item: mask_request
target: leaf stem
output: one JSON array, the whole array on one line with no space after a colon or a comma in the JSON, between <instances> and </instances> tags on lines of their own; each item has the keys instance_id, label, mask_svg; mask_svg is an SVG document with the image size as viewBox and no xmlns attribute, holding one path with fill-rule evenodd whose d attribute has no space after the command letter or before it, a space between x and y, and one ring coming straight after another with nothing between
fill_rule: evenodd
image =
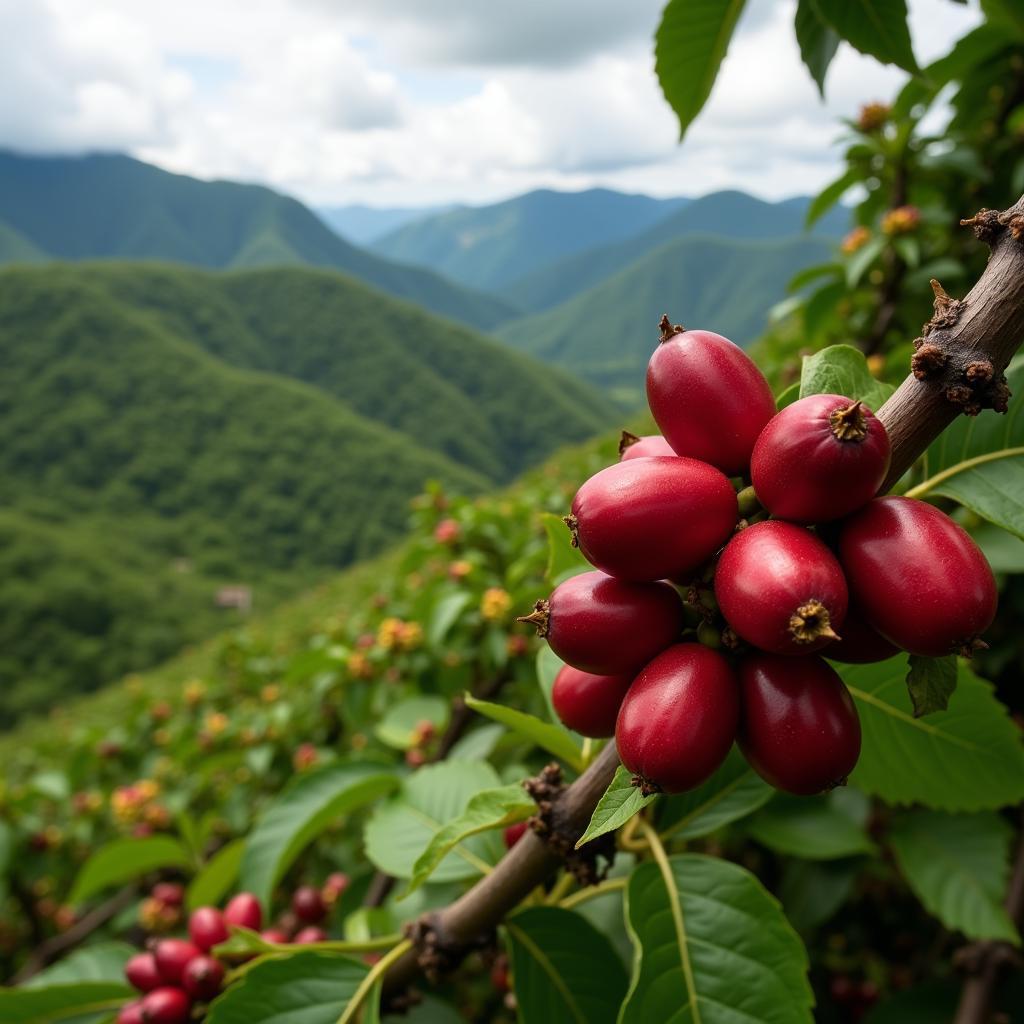
<instances>
[{"instance_id":1,"label":"leaf stem","mask_svg":"<svg viewBox=\"0 0 1024 1024\"><path fill-rule=\"evenodd\" d=\"M571 888L574 882L574 878L570 872L565 871L553 887L546 900L547 904L558 904L567 894Z\"/></svg>"},{"instance_id":2,"label":"leaf stem","mask_svg":"<svg viewBox=\"0 0 1024 1024\"><path fill-rule=\"evenodd\" d=\"M558 905L563 909L571 909L579 905L612 892L623 890L627 882L626 878L615 878L603 882L595 886L590 886L565 897Z\"/></svg>"},{"instance_id":3,"label":"leaf stem","mask_svg":"<svg viewBox=\"0 0 1024 1024\"><path fill-rule=\"evenodd\" d=\"M393 964L413 948L412 940L404 939L395 946L376 963L359 985L356 991L338 1020L336 1024L350 1024L366 998L377 982Z\"/></svg>"},{"instance_id":4,"label":"leaf stem","mask_svg":"<svg viewBox=\"0 0 1024 1024\"><path fill-rule=\"evenodd\" d=\"M1024 455L1024 447L1014 447L979 455L951 466L906 492L905 497L918 498L952 477L986 463L1016 456Z\"/></svg>"}]
</instances>

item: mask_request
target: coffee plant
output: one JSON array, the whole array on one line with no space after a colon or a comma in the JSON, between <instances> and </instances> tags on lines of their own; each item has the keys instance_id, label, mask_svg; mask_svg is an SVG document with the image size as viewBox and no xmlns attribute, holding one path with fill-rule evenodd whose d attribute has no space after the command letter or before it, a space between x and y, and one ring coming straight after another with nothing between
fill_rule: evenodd
<instances>
[{"instance_id":1,"label":"coffee plant","mask_svg":"<svg viewBox=\"0 0 1024 1024\"><path fill-rule=\"evenodd\" d=\"M852 125L846 172L812 207L815 215L860 184L855 226L834 262L801 276L753 360L721 335L661 320L647 377L651 421L564 455L502 495L469 501L432 489L417 502L406 545L352 577L345 592L318 594L286 635L256 626L234 633L205 655L201 675L130 680L103 699L68 707L9 750L0 791L0 964L11 983L0 991L0 1020L31 1024L281 1024L508 1022L891 1022L1012 1020L1024 1002L1018 958L1024 894L1020 807L1024 799L1019 672L1024 473L1024 360L1012 358L1024 334L1024 200L999 213L1024 187L1019 141L1024 108L1024 24L1010 0L985 0L985 22L931 68L916 67L901 0L799 0L795 26L803 57L819 86L840 42L917 73L893 104L871 104ZM659 75L685 130L705 101L743 3L671 0L657 39ZM941 95L953 105L947 133L927 136L921 126Z\"/></svg>"}]
</instances>

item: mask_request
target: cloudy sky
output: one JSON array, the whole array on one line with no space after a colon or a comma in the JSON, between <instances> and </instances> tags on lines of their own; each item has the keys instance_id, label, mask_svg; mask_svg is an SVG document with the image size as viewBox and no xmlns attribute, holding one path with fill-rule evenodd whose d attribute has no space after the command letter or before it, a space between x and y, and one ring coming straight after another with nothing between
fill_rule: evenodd
<instances>
[{"instance_id":1,"label":"cloudy sky","mask_svg":"<svg viewBox=\"0 0 1024 1024\"><path fill-rule=\"evenodd\" d=\"M770 198L812 191L836 173L836 116L853 114L865 100L890 97L903 76L849 51L842 52L831 68L824 107L799 59L791 29L795 0L750 0L707 108L680 148L677 126L653 79L652 36L663 0L0 0L0 146L42 153L121 150L184 173L266 183L317 204L423 205L451 201L486 202L541 186L573 190L598 184L655 194L700 194L720 187L739 187ZM974 9L942 0L910 0L915 50L922 63L940 55L979 18Z\"/></svg>"}]
</instances>

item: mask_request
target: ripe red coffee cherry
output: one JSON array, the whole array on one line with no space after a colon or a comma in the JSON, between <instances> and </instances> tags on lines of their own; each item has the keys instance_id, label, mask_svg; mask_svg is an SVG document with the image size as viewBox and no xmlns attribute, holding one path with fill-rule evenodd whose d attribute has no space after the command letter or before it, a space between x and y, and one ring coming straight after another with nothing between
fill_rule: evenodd
<instances>
[{"instance_id":1,"label":"ripe red coffee cherry","mask_svg":"<svg viewBox=\"0 0 1024 1024\"><path fill-rule=\"evenodd\" d=\"M164 987L149 993L143 998L141 1006L141 1020L147 1024L187 1024L191 1011L191 999L182 988Z\"/></svg>"},{"instance_id":2,"label":"ripe red coffee cherry","mask_svg":"<svg viewBox=\"0 0 1024 1024\"><path fill-rule=\"evenodd\" d=\"M747 656L740 662L739 675L743 701L738 742L750 765L772 786L799 795L813 795L843 783L856 764L860 752L861 734L857 708L837 673L821 657L789 658L757 652Z\"/></svg>"},{"instance_id":3,"label":"ripe red coffee cherry","mask_svg":"<svg viewBox=\"0 0 1024 1024\"><path fill-rule=\"evenodd\" d=\"M186 992L194 998L201 1001L208 1001L214 998L220 992L223 985L225 973L223 965L217 960L208 956L202 956L191 961L187 966L183 975L183 986Z\"/></svg>"},{"instance_id":4,"label":"ripe red coffee cherry","mask_svg":"<svg viewBox=\"0 0 1024 1024\"><path fill-rule=\"evenodd\" d=\"M851 664L863 664L883 661L899 653L899 649L870 626L859 609L852 604L848 609L842 628L842 639L833 641L821 652L828 660Z\"/></svg>"},{"instance_id":5,"label":"ripe red coffee cherry","mask_svg":"<svg viewBox=\"0 0 1024 1024\"><path fill-rule=\"evenodd\" d=\"M586 737L603 738L614 735L616 719L623 699L633 680L633 675L605 676L586 673L567 665L561 669L556 677L551 696L554 708L562 724Z\"/></svg>"},{"instance_id":6,"label":"ripe red coffee cherry","mask_svg":"<svg viewBox=\"0 0 1024 1024\"><path fill-rule=\"evenodd\" d=\"M621 436L619 447L620 461L643 457L660 456L675 457L676 453L662 435L651 435L639 436L624 430Z\"/></svg>"},{"instance_id":7,"label":"ripe red coffee cherry","mask_svg":"<svg viewBox=\"0 0 1024 1024\"><path fill-rule=\"evenodd\" d=\"M739 713L739 695L736 679L724 656L698 643L675 644L657 657L640 672L623 701L614 734L622 764L637 777L643 792L682 793L702 783L722 764L736 736Z\"/></svg>"},{"instance_id":8,"label":"ripe red coffee cherry","mask_svg":"<svg viewBox=\"0 0 1024 1024\"><path fill-rule=\"evenodd\" d=\"M516 823L505 828L503 834L503 838L506 848L510 850L519 840L525 834L529 827L528 823L524 821Z\"/></svg>"},{"instance_id":9,"label":"ripe red coffee cherry","mask_svg":"<svg viewBox=\"0 0 1024 1024\"><path fill-rule=\"evenodd\" d=\"M267 942L277 944L288 944L290 940L288 934L284 931L280 929L269 929L260 933L260 937Z\"/></svg>"},{"instance_id":10,"label":"ripe red coffee cherry","mask_svg":"<svg viewBox=\"0 0 1024 1024\"><path fill-rule=\"evenodd\" d=\"M142 993L148 992L166 983L158 970L154 955L148 952L136 954L129 959L125 966L125 975L130 984Z\"/></svg>"},{"instance_id":11,"label":"ripe red coffee cherry","mask_svg":"<svg viewBox=\"0 0 1024 1024\"><path fill-rule=\"evenodd\" d=\"M518 620L535 624L539 636L546 637L551 648L563 661L580 670L600 675L621 675L635 672L678 638L683 626L682 603L676 591L667 583L635 583L615 579L600 572L587 572L568 579L557 587L546 601L538 601L532 614Z\"/></svg>"},{"instance_id":12,"label":"ripe red coffee cherry","mask_svg":"<svg viewBox=\"0 0 1024 1024\"><path fill-rule=\"evenodd\" d=\"M204 951L208 951L216 945L229 939L230 933L224 917L220 910L213 907L208 906L197 908L189 917L189 935L195 945Z\"/></svg>"},{"instance_id":13,"label":"ripe red coffee cherry","mask_svg":"<svg viewBox=\"0 0 1024 1024\"><path fill-rule=\"evenodd\" d=\"M169 938L158 941L153 951L157 968L163 981L169 985L180 985L185 968L190 961L204 954L202 950L192 943L179 939Z\"/></svg>"},{"instance_id":14,"label":"ripe red coffee cherry","mask_svg":"<svg viewBox=\"0 0 1024 1024\"><path fill-rule=\"evenodd\" d=\"M310 886L301 886L293 894L291 906L294 913L301 921L311 924L319 923L327 915L327 908L324 902L320 891Z\"/></svg>"},{"instance_id":15,"label":"ripe red coffee cherry","mask_svg":"<svg viewBox=\"0 0 1024 1024\"><path fill-rule=\"evenodd\" d=\"M229 901L224 911L223 917L226 924L238 926L257 931L262 927L262 910L259 900L252 893L244 892L238 894Z\"/></svg>"},{"instance_id":16,"label":"ripe red coffee cherry","mask_svg":"<svg viewBox=\"0 0 1024 1024\"><path fill-rule=\"evenodd\" d=\"M327 941L328 937L327 933L321 928L316 926L307 926L299 931L293 938L293 943L298 945L316 943Z\"/></svg>"},{"instance_id":17,"label":"ripe red coffee cherry","mask_svg":"<svg viewBox=\"0 0 1024 1024\"><path fill-rule=\"evenodd\" d=\"M775 402L769 385L756 366L740 348L724 337L707 331L684 331L673 327L665 316L662 321L662 338L649 363L646 380L647 396L651 411L663 435L677 454L706 461L730 476L746 473L757 436L775 413Z\"/></svg>"},{"instance_id":18,"label":"ripe red coffee cherry","mask_svg":"<svg viewBox=\"0 0 1024 1024\"><path fill-rule=\"evenodd\" d=\"M730 537L738 518L737 495L726 477L714 467L694 459L678 457L652 457L621 462L601 470L582 485L574 498L571 515L566 517L574 542L592 565L617 578L641 582L683 577L709 559Z\"/></svg>"},{"instance_id":19,"label":"ripe red coffee cherry","mask_svg":"<svg viewBox=\"0 0 1024 1024\"><path fill-rule=\"evenodd\" d=\"M151 897L169 906L180 906L184 898L184 887L179 883L172 883L164 882L155 884L151 892Z\"/></svg>"},{"instance_id":20,"label":"ripe red coffee cherry","mask_svg":"<svg viewBox=\"0 0 1024 1024\"><path fill-rule=\"evenodd\" d=\"M128 1004L121 1009L116 1019L116 1024L144 1024L142 1013L142 1002L139 1000Z\"/></svg>"},{"instance_id":21,"label":"ripe red coffee cherry","mask_svg":"<svg viewBox=\"0 0 1024 1024\"><path fill-rule=\"evenodd\" d=\"M889 438L882 423L863 404L838 395L824 394L802 398L777 413L761 432L751 458L752 483L760 503L776 518L807 524L839 519L858 509L875 496L888 470L890 455Z\"/></svg>"},{"instance_id":22,"label":"ripe red coffee cherry","mask_svg":"<svg viewBox=\"0 0 1024 1024\"><path fill-rule=\"evenodd\" d=\"M888 640L914 655L939 656L953 652L971 653L981 633L991 624L997 608L997 592L993 574L982 552L967 533L940 510L922 501L900 497L875 499L844 523L839 542L840 557L853 595L871 625Z\"/></svg>"},{"instance_id":23,"label":"ripe red coffee cherry","mask_svg":"<svg viewBox=\"0 0 1024 1024\"><path fill-rule=\"evenodd\" d=\"M835 638L845 618L848 601L847 587L840 564L825 544L805 528L780 521L766 521L743 529L728 543L717 565L715 576L715 597L729 625L743 639L757 648L779 654L806 654L819 649Z\"/></svg>"}]
</instances>

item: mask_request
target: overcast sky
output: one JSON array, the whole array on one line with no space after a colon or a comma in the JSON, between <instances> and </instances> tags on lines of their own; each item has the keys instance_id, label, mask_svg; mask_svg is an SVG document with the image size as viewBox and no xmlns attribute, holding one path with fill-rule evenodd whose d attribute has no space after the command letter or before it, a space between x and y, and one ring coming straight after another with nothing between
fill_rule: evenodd
<instances>
[{"instance_id":1,"label":"overcast sky","mask_svg":"<svg viewBox=\"0 0 1024 1024\"><path fill-rule=\"evenodd\" d=\"M487 202L541 186L572 190L598 185L662 195L694 195L734 186L771 198L812 191L836 173L837 115L853 115L863 101L891 97L903 76L845 48L830 70L824 107L798 58L791 25L796 0L750 0L708 105L680 148L676 123L653 78L652 38L663 0L0 0L0 145L34 153L123 150L167 168L195 175L266 183L316 204L422 205L452 201ZM910 0L915 50L922 63L940 55L980 17L974 9L943 0Z\"/></svg>"}]
</instances>

